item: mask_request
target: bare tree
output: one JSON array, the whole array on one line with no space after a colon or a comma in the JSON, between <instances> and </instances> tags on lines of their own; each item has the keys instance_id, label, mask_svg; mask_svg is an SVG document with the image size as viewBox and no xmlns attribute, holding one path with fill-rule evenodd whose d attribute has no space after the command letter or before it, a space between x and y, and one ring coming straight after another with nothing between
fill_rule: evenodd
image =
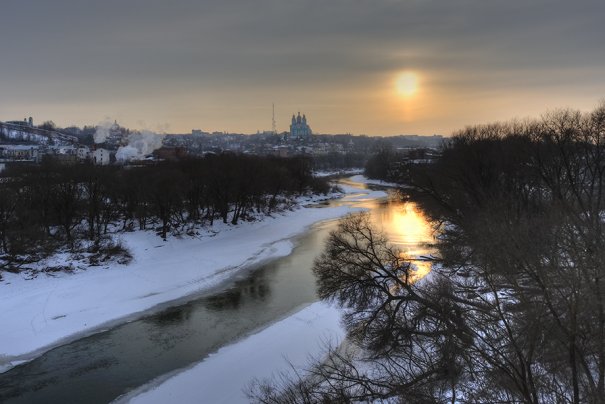
<instances>
[{"instance_id":1,"label":"bare tree","mask_svg":"<svg viewBox=\"0 0 605 404\"><path fill-rule=\"evenodd\" d=\"M412 176L421 193L436 202L433 214L446 224L439 239L440 259L426 279L414 279L412 266L375 231L364 217L348 217L330 237L325 251L315 266L321 298L340 303L345 309L344 321L349 342L358 348L353 357L336 350L298 379L258 385L250 397L260 402L290 402L388 400L412 402L605 403L605 307L603 297L605 261L603 230L605 104L588 114L565 110L546 114L541 120L470 127L460 131L444 149L438 163Z\"/></svg>"}]
</instances>

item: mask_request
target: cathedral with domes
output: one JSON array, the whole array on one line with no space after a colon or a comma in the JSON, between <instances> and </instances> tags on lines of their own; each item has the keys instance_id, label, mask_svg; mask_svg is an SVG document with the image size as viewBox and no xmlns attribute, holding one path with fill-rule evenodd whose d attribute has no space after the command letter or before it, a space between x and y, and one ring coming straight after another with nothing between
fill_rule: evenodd
<instances>
[{"instance_id":1,"label":"cathedral with domes","mask_svg":"<svg viewBox=\"0 0 605 404\"><path fill-rule=\"evenodd\" d=\"M295 140L293 139L298 139L305 140L310 139L312 133L311 129L307 123L306 117L303 113L302 118L300 113L300 111L297 116L293 115L292 120L290 127L290 139Z\"/></svg>"}]
</instances>

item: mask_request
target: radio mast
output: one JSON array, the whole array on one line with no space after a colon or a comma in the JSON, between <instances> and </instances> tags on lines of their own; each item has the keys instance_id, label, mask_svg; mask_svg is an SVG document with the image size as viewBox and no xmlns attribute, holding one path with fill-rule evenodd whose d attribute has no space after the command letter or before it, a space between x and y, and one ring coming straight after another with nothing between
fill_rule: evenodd
<instances>
[{"instance_id":1,"label":"radio mast","mask_svg":"<svg viewBox=\"0 0 605 404\"><path fill-rule=\"evenodd\" d=\"M272 132L273 134L277 134L276 126L275 115L275 107L273 102L272 107Z\"/></svg>"}]
</instances>

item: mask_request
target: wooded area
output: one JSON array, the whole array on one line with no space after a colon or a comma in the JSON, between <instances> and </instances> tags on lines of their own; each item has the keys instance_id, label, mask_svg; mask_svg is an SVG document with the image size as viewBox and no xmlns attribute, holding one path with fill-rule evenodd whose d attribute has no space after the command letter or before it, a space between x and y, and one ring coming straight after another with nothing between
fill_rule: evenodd
<instances>
[{"instance_id":1,"label":"wooded area","mask_svg":"<svg viewBox=\"0 0 605 404\"><path fill-rule=\"evenodd\" d=\"M16 270L23 261L31 261L50 254L60 248L77 249L80 241L87 241L91 248L98 248L105 240L109 230L118 231L155 229L163 239L171 232L182 233L201 225L212 225L215 220L236 224L240 221L270 214L293 203L293 197L309 192L326 194L330 188L324 180L312 178L311 161L305 158L284 158L221 154L207 156L203 158L138 166L61 165L49 158L41 164L15 167L4 172L0 184L0 269Z\"/></svg>"},{"instance_id":2,"label":"wooded area","mask_svg":"<svg viewBox=\"0 0 605 404\"><path fill-rule=\"evenodd\" d=\"M604 292L605 260L603 226L605 163L605 103L589 113L565 110L547 114L540 120L469 127L455 134L435 164L419 166L411 173L418 197L425 199L439 228L438 247L440 256L433 259L432 272L423 280L415 280L413 264L392 247L363 216L348 217L330 237L326 250L315 266L321 299L338 302L346 311L344 322L348 337L348 347L335 348L300 378L288 377L257 385L250 395L255 401L266 403L305 403L386 400L404 403L522 403L605 403L605 307Z\"/></svg>"}]
</instances>

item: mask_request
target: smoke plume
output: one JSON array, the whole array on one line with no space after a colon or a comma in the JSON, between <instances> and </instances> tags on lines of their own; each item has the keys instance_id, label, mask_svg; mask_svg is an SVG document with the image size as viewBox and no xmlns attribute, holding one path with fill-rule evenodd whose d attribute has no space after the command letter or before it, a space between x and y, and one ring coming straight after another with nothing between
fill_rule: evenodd
<instances>
[{"instance_id":1,"label":"smoke plume","mask_svg":"<svg viewBox=\"0 0 605 404\"><path fill-rule=\"evenodd\" d=\"M110 135L111 131L114 127L115 123L108 118L101 122L96 126L96 130L93 137L95 143L104 143Z\"/></svg>"},{"instance_id":2,"label":"smoke plume","mask_svg":"<svg viewBox=\"0 0 605 404\"><path fill-rule=\"evenodd\" d=\"M116 153L116 160L123 162L131 160L140 160L162 146L162 142L165 136L166 135L160 135L147 130L133 133L128 136L128 145L120 147Z\"/></svg>"}]
</instances>

